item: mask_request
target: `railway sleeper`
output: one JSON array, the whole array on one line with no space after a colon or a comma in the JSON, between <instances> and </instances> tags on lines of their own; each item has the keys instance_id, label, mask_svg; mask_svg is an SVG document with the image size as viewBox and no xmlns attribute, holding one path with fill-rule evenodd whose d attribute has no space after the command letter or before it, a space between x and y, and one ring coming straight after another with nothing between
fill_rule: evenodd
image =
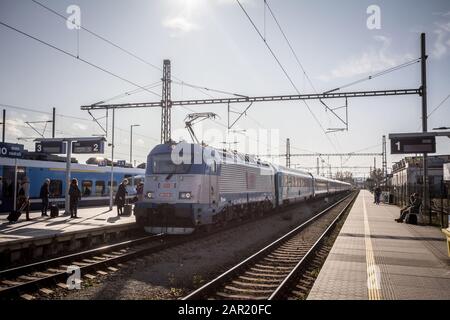
<instances>
[{"instance_id":1,"label":"railway sleeper","mask_svg":"<svg viewBox=\"0 0 450 320\"><path fill-rule=\"evenodd\" d=\"M227 290L234 292L248 293L266 297L272 293L273 291L274 290L255 289L244 289L235 287L230 285L226 285L225 288Z\"/></svg>"},{"instance_id":2,"label":"railway sleeper","mask_svg":"<svg viewBox=\"0 0 450 320\"><path fill-rule=\"evenodd\" d=\"M279 283L280 281L275 279L259 278L253 277L239 276L239 280L240 279L247 281L256 281L270 283Z\"/></svg>"},{"instance_id":3,"label":"railway sleeper","mask_svg":"<svg viewBox=\"0 0 450 320\"><path fill-rule=\"evenodd\" d=\"M255 267L260 268L269 269L286 270L290 270L292 269L288 267L278 266L268 265L258 264L259 263L255 264Z\"/></svg>"},{"instance_id":4,"label":"railway sleeper","mask_svg":"<svg viewBox=\"0 0 450 320\"><path fill-rule=\"evenodd\" d=\"M266 300L267 298L267 296L256 297L254 296L246 295L232 294L221 292L217 292L216 295L223 299L223 298L237 300Z\"/></svg>"},{"instance_id":5,"label":"railway sleeper","mask_svg":"<svg viewBox=\"0 0 450 320\"><path fill-rule=\"evenodd\" d=\"M249 271L248 271L244 273L246 274L245 275L255 276L258 277L269 278L273 278L284 279L287 274L286 272L281 273L283 274L265 273L257 273Z\"/></svg>"},{"instance_id":6,"label":"railway sleeper","mask_svg":"<svg viewBox=\"0 0 450 320\"><path fill-rule=\"evenodd\" d=\"M259 283L257 282L260 282L260 279L258 279L254 281L256 282L244 282L236 280L234 280L231 282L235 285L237 285L243 287L248 287L265 288L277 288L278 286L277 284Z\"/></svg>"}]
</instances>

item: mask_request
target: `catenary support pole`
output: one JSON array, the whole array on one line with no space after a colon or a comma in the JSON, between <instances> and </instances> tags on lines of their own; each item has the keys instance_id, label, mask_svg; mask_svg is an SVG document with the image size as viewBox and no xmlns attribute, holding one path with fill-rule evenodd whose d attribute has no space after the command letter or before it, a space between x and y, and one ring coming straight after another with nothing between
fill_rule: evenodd
<instances>
[{"instance_id":1,"label":"catenary support pole","mask_svg":"<svg viewBox=\"0 0 450 320\"><path fill-rule=\"evenodd\" d=\"M110 185L110 194L109 209L112 210L113 206L113 195L114 175L114 151L115 145L114 147L115 140L114 142L115 136L115 110L113 107L112 112L112 129L111 148L111 166Z\"/></svg>"},{"instance_id":2,"label":"catenary support pole","mask_svg":"<svg viewBox=\"0 0 450 320\"><path fill-rule=\"evenodd\" d=\"M427 133L427 120L428 116L427 111L427 90L426 67L426 58L427 60L426 51L426 40L425 33L421 33L421 69L422 91L422 131ZM422 208L424 216L429 215L429 222L431 225L431 210L429 210L429 196L428 173L428 164L427 153L423 153L423 158L423 204Z\"/></svg>"}]
</instances>

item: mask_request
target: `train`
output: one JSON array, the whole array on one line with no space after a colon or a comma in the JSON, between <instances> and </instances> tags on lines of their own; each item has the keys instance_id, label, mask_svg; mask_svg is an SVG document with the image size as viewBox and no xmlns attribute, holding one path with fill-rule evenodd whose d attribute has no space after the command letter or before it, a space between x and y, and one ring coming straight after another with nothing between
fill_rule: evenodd
<instances>
[{"instance_id":1,"label":"train","mask_svg":"<svg viewBox=\"0 0 450 320\"><path fill-rule=\"evenodd\" d=\"M14 209L14 186L26 176L27 176L30 182L30 201L32 210L40 209L41 205L41 199L39 198L40 188L46 178L50 178L50 201L62 206L64 203L66 183L66 162L29 159L19 159L0 157L0 212L9 212ZM79 185L82 195L79 206L99 206L108 204L111 181L111 167L76 163L71 163L71 178L75 178L79 181ZM113 189L114 191L124 178L129 180L128 194L131 198L135 192L134 187L143 179L146 169L134 168L114 167L113 172Z\"/></svg>"},{"instance_id":2,"label":"train","mask_svg":"<svg viewBox=\"0 0 450 320\"><path fill-rule=\"evenodd\" d=\"M259 159L253 156L223 149L217 149L209 146L184 142L171 142L155 146L148 155L144 183L144 198L135 204L134 211L137 224L150 233L189 234L197 230L208 230L217 225L222 225L234 219L262 215L271 210L316 198L325 197L348 191L352 188L351 184L314 175L308 172L279 166Z\"/></svg>"}]
</instances>

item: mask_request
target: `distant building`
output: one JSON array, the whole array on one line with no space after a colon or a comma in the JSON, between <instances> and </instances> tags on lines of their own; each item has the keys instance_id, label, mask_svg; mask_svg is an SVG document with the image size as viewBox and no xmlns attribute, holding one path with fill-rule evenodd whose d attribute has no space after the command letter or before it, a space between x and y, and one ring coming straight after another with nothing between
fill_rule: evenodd
<instances>
[{"instance_id":1,"label":"distant building","mask_svg":"<svg viewBox=\"0 0 450 320\"><path fill-rule=\"evenodd\" d=\"M410 195L415 192L422 193L423 183L423 158L419 156L420 157L407 157L394 164L392 168L392 172L391 187L393 191L394 199L394 203L405 203ZM439 155L437 156L428 156L428 177L430 194L430 198L436 198L440 196L442 187L443 175L443 165L450 162L450 155Z\"/></svg>"}]
</instances>

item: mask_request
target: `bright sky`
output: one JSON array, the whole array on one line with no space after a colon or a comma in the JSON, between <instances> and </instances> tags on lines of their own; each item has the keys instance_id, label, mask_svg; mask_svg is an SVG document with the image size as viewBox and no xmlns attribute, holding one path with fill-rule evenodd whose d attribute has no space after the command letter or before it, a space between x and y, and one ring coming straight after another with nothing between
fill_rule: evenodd
<instances>
[{"instance_id":1,"label":"bright sky","mask_svg":"<svg viewBox=\"0 0 450 320\"><path fill-rule=\"evenodd\" d=\"M31 0L0 0L0 21L64 50L127 80L122 80L5 27L0 24L0 89L0 105L7 109L7 142L18 142L17 138L36 137L36 133L23 122L49 120L52 106L57 110L57 136L89 136L103 132L80 107L110 98L137 89L132 83L144 86L160 81L163 58L172 61L172 75L187 83L244 95L266 95L297 94L294 88L255 30L236 0L153 0L149 1L73 0L38 0L42 4L67 17L72 14L65 12L70 5L78 5L81 13L81 26L100 35L157 67L150 66L84 31L71 30L66 25L66 21ZM429 113L439 106L429 117L429 129L450 125L450 99L444 100L450 93L450 2L446 0L416 1L365 1L357 0L335 1L309 1L267 0L317 92L329 90L414 59L420 57L420 32L427 33ZM278 139L269 150L261 141L260 153L285 153L285 138L291 138L291 153L318 152L381 152L381 136L394 132L421 131L421 100L419 95L349 99L349 131L325 134L322 129L342 127L341 123L317 101L307 102L316 119L302 101L255 103L233 129L240 130L270 130ZM142 163L151 148L160 141L160 108L120 110L116 112L116 158L129 160L130 140L130 124L140 124L134 130L134 159ZM315 93L262 0L240 0L243 6L301 93ZM209 105L186 108L174 107L172 114L173 138L190 140L183 121L187 113L210 111L220 115L216 122L208 120L193 128L197 133L204 132L206 141L219 133L225 134L227 118L227 105ZM420 63L344 89L348 91L416 88L420 87ZM209 98L204 92L173 82L172 99ZM333 166L373 166L373 157L360 158L323 158ZM159 96L143 91L110 101L110 103L160 101ZM245 133L234 133L228 137L217 137L210 143L220 147L222 141L232 142L236 140L238 150L245 151ZM367 7L377 4L381 11L380 29L369 29ZM438 138L438 154L450 154L450 139ZM292 158L292 163L307 167L316 165L316 158ZM326 100L331 108L343 107L345 100ZM369 168L349 170L360 176L368 173ZM234 110L244 110L248 105L231 105ZM31 141L19 140L30 149L34 149ZM388 155L388 164L401 158ZM345 119L345 109L337 109L337 113ZM227 96L216 92L206 93L216 97ZM160 94L161 86L148 89ZM95 112L96 117L103 117L105 112ZM48 127L44 135L49 136L51 131ZM381 158L377 158L377 166L381 166ZM37 112L11 107L28 108Z\"/></svg>"}]
</instances>

